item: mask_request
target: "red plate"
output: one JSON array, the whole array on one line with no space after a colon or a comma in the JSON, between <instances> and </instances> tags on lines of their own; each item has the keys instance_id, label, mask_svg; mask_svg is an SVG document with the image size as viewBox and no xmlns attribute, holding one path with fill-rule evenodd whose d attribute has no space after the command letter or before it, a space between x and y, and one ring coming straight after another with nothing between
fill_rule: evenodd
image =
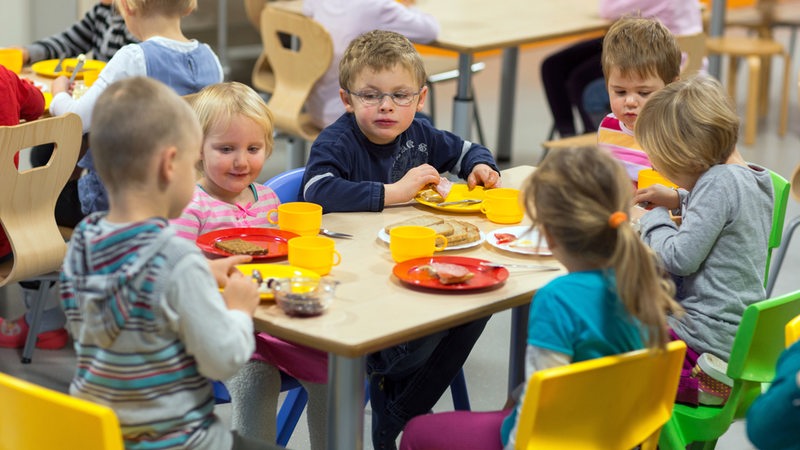
<instances>
[{"instance_id":1,"label":"red plate","mask_svg":"<svg viewBox=\"0 0 800 450\"><path fill-rule=\"evenodd\" d=\"M271 228L253 228L230 228L217 230L200 235L196 241L199 248L208 254L220 256L231 256L232 254L215 247L214 243L218 241L234 239L238 238L269 249L267 255L254 255L252 261L259 261L278 258L287 256L288 252L288 240L299 235L292 232Z\"/></svg>"},{"instance_id":2,"label":"red plate","mask_svg":"<svg viewBox=\"0 0 800 450\"><path fill-rule=\"evenodd\" d=\"M410 285L433 289L446 290L472 290L488 288L502 284L509 276L508 270L502 267L491 267L481 266L480 263L489 261L481 259L457 256L434 256L432 257L417 258L396 264L393 269L393 273L403 282ZM429 274L424 270L412 270L418 267L435 262L454 264L464 266L474 274L472 278L463 283L444 285L436 277Z\"/></svg>"}]
</instances>

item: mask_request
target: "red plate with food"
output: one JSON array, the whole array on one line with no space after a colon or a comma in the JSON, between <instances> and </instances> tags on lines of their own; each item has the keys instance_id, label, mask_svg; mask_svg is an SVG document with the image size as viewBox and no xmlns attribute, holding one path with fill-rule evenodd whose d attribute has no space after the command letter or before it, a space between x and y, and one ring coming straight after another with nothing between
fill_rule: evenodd
<instances>
[{"instance_id":1,"label":"red plate with food","mask_svg":"<svg viewBox=\"0 0 800 450\"><path fill-rule=\"evenodd\" d=\"M258 261L286 257L288 253L288 240L299 235L291 232L272 228L229 228L212 231L199 236L196 241L201 250L208 254L216 256L231 256L237 254L248 254L252 256L253 261Z\"/></svg>"},{"instance_id":2,"label":"red plate with food","mask_svg":"<svg viewBox=\"0 0 800 450\"><path fill-rule=\"evenodd\" d=\"M393 269L393 273L403 282L410 285L439 290L470 290L483 289L500 285L510 276L508 270L502 267L492 267L482 266L481 262L488 262L487 260L457 256L434 256L413 259L396 264Z\"/></svg>"}]
</instances>

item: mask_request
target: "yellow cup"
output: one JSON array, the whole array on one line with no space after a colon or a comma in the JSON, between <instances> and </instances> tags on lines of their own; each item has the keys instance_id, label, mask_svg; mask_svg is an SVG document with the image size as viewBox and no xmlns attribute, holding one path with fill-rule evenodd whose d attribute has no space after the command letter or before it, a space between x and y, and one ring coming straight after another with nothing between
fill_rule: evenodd
<instances>
[{"instance_id":1,"label":"yellow cup","mask_svg":"<svg viewBox=\"0 0 800 450\"><path fill-rule=\"evenodd\" d=\"M21 49L13 48L4 48L0 50L0 65L17 74L21 73L23 65L23 53Z\"/></svg>"},{"instance_id":2,"label":"yellow cup","mask_svg":"<svg viewBox=\"0 0 800 450\"><path fill-rule=\"evenodd\" d=\"M437 234L435 230L431 228L419 226L398 226L390 229L390 249L392 257L396 262L401 262L415 258L432 256L435 251L440 251L445 249L447 245L447 238L441 234ZM437 245L437 241L441 241L441 245Z\"/></svg>"},{"instance_id":3,"label":"yellow cup","mask_svg":"<svg viewBox=\"0 0 800 450\"><path fill-rule=\"evenodd\" d=\"M270 210L267 214L267 219L270 223L278 225L281 230L293 232L301 236L313 236L318 235L321 227L322 213L322 207L318 204L307 202L290 202L279 205L277 209ZM277 220L272 218L276 214Z\"/></svg>"},{"instance_id":4,"label":"yellow cup","mask_svg":"<svg viewBox=\"0 0 800 450\"><path fill-rule=\"evenodd\" d=\"M82 71L83 77L83 82L86 87L91 87L98 77L100 71L95 69L86 70Z\"/></svg>"},{"instance_id":5,"label":"yellow cup","mask_svg":"<svg viewBox=\"0 0 800 450\"><path fill-rule=\"evenodd\" d=\"M333 239L327 237L317 236L302 236L293 238L288 241L288 260L291 265L311 270L322 276L326 275L331 272L332 267L340 264L341 260L341 256L335 249L335 243Z\"/></svg>"},{"instance_id":6,"label":"yellow cup","mask_svg":"<svg viewBox=\"0 0 800 450\"><path fill-rule=\"evenodd\" d=\"M671 188L677 188L678 186L671 182L662 175L653 169L645 169L638 172L638 189L642 189L651 186L655 184L659 184Z\"/></svg>"},{"instance_id":7,"label":"yellow cup","mask_svg":"<svg viewBox=\"0 0 800 450\"><path fill-rule=\"evenodd\" d=\"M520 198L520 193L519 189L505 188L486 189L481 209L481 212L486 215L489 220L495 223L506 224L512 224L521 222L524 215Z\"/></svg>"}]
</instances>

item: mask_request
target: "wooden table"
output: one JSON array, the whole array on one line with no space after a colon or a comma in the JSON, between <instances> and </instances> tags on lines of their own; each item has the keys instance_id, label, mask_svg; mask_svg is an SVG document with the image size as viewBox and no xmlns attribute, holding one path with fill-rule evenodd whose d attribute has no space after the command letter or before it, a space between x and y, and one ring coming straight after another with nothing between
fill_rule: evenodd
<instances>
[{"instance_id":1,"label":"wooden table","mask_svg":"<svg viewBox=\"0 0 800 450\"><path fill-rule=\"evenodd\" d=\"M511 274L504 284L496 289L471 293L453 293L445 291L425 291L410 289L392 275L393 262L387 245L377 237L378 231L385 226L413 216L439 212L417 204L388 208L382 213L335 213L323 215L323 227L356 235L352 240L336 239L336 247L342 256L342 263L334 268L329 276L340 281L333 304L324 315L314 318L300 319L287 317L274 303L264 303L257 310L254 317L256 329L295 342L329 352L329 424L328 449L362 449L365 370L365 356L370 353L511 308L515 308L512 329L511 372L520 372L519 357L524 353L528 304L534 292L563 271L534 272L510 270ZM505 252L484 243L477 247L443 253L487 259L498 262L539 263L561 268L560 264L551 257L534 257ZM503 186L518 187L533 170L529 165L503 171ZM469 220L487 234L504 226L487 221L481 214L452 214L453 218Z\"/></svg>"}]
</instances>

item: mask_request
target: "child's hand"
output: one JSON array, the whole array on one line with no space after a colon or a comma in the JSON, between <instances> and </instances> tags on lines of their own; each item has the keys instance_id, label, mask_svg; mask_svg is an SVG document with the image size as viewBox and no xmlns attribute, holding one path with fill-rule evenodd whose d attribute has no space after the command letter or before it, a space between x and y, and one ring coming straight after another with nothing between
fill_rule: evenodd
<instances>
[{"instance_id":1,"label":"child's hand","mask_svg":"<svg viewBox=\"0 0 800 450\"><path fill-rule=\"evenodd\" d=\"M467 179L467 183L470 190L477 185L481 185L487 188L491 188L500 187L501 185L500 175L496 171L486 164L476 164Z\"/></svg>"},{"instance_id":2,"label":"child's hand","mask_svg":"<svg viewBox=\"0 0 800 450\"><path fill-rule=\"evenodd\" d=\"M229 257L218 259L208 260L209 266L220 288L225 288L229 277L233 273L239 271L234 267L237 265L246 263L252 261L252 256L248 255L235 255Z\"/></svg>"},{"instance_id":3,"label":"child's hand","mask_svg":"<svg viewBox=\"0 0 800 450\"><path fill-rule=\"evenodd\" d=\"M640 189L634 194L633 200L634 204L639 204L644 203L648 205L665 207L668 209L673 210L680 207L680 197L677 191L662 185L655 184L646 188Z\"/></svg>"},{"instance_id":4,"label":"child's hand","mask_svg":"<svg viewBox=\"0 0 800 450\"><path fill-rule=\"evenodd\" d=\"M225 289L222 294L228 309L242 311L251 316L259 303L259 298L258 285L252 278L244 276L241 272L235 271L228 278Z\"/></svg>"},{"instance_id":5,"label":"child's hand","mask_svg":"<svg viewBox=\"0 0 800 450\"><path fill-rule=\"evenodd\" d=\"M72 86L70 86L69 79L65 76L60 76L53 80L51 87L51 91L54 96L62 92L66 92L71 95L72 91Z\"/></svg>"},{"instance_id":6,"label":"child's hand","mask_svg":"<svg viewBox=\"0 0 800 450\"><path fill-rule=\"evenodd\" d=\"M431 183L438 184L440 176L437 170L432 165L424 164L409 170L401 179L394 183L385 185L384 205L390 205L409 201L414 198L418 191L426 185Z\"/></svg>"}]
</instances>

